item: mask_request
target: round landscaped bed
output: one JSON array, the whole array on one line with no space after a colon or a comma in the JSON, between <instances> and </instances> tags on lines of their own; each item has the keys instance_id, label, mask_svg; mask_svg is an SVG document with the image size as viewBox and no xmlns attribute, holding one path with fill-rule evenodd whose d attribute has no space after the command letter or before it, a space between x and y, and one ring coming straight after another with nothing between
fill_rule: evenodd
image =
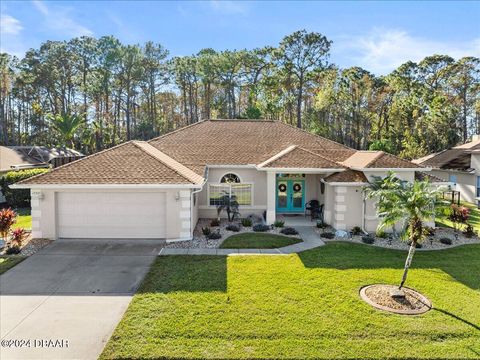
<instances>
[{"instance_id":1,"label":"round landscaped bed","mask_svg":"<svg viewBox=\"0 0 480 360\"><path fill-rule=\"evenodd\" d=\"M298 238L280 235L265 233L255 233L245 233L233 235L225 239L219 247L219 248L232 249L270 249L279 248L291 245L302 242L302 240Z\"/></svg>"},{"instance_id":2,"label":"round landscaped bed","mask_svg":"<svg viewBox=\"0 0 480 360\"><path fill-rule=\"evenodd\" d=\"M423 295L415 290L405 287L402 288L402 292L404 296L398 296L399 294L398 286L383 284L374 284L372 285L365 286L360 289L360 297L370 305L378 309L398 314L409 315L415 315L422 314L430 310L432 307L431 301Z\"/></svg>"}]
</instances>

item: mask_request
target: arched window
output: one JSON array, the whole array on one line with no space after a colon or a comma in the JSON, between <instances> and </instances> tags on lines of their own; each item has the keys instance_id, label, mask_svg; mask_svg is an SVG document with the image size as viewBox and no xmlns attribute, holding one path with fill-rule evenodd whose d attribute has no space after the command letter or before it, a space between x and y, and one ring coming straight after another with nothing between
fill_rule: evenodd
<instances>
[{"instance_id":1,"label":"arched window","mask_svg":"<svg viewBox=\"0 0 480 360\"><path fill-rule=\"evenodd\" d=\"M229 183L227 184L236 183L240 183L241 181L238 175L232 173L228 173L221 177L220 183Z\"/></svg>"}]
</instances>

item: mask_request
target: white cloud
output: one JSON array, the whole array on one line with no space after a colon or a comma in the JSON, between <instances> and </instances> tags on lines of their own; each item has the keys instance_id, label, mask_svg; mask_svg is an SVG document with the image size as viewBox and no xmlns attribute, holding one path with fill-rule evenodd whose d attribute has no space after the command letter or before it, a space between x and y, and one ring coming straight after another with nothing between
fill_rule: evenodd
<instances>
[{"instance_id":1,"label":"white cloud","mask_svg":"<svg viewBox=\"0 0 480 360\"><path fill-rule=\"evenodd\" d=\"M23 28L20 21L13 17L9 15L5 14L1 14L0 19L0 33L3 34L18 35Z\"/></svg>"},{"instance_id":2,"label":"white cloud","mask_svg":"<svg viewBox=\"0 0 480 360\"><path fill-rule=\"evenodd\" d=\"M218 0L212 0L208 3L210 4L210 8L217 12L227 14L246 14L248 10L247 2L236 1Z\"/></svg>"},{"instance_id":3,"label":"white cloud","mask_svg":"<svg viewBox=\"0 0 480 360\"><path fill-rule=\"evenodd\" d=\"M51 30L57 31L65 34L69 36L75 36L93 35L93 31L75 21L71 16L71 9L65 7L55 6L48 7L45 2L39 0L35 0L31 2L44 17L44 25Z\"/></svg>"},{"instance_id":4,"label":"white cloud","mask_svg":"<svg viewBox=\"0 0 480 360\"><path fill-rule=\"evenodd\" d=\"M409 60L417 62L430 55L437 54L443 54L448 55L456 59L466 56L480 56L480 38L462 42L453 42L432 40L425 38L412 36L407 31L392 29L378 29L378 28L365 35L355 36L343 37L334 44L332 51L334 53L341 53L342 57L349 56L353 64L360 66L376 74L385 74L393 70L402 64Z\"/></svg>"}]
</instances>

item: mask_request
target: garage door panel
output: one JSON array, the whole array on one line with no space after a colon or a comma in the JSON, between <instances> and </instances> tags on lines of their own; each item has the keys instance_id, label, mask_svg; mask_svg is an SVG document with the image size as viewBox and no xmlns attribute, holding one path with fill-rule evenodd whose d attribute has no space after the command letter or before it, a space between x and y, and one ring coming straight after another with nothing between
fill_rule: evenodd
<instances>
[{"instance_id":1,"label":"garage door panel","mask_svg":"<svg viewBox=\"0 0 480 360\"><path fill-rule=\"evenodd\" d=\"M119 192L95 193L91 192L63 192L57 194L58 236L64 238L165 238L166 215L165 208L166 194L159 192L147 193Z\"/></svg>"}]
</instances>

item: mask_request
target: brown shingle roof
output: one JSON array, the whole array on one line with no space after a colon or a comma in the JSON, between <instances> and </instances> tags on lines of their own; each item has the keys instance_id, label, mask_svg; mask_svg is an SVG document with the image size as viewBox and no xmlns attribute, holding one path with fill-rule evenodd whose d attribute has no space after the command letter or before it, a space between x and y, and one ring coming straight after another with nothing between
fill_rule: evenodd
<instances>
[{"instance_id":1,"label":"brown shingle roof","mask_svg":"<svg viewBox=\"0 0 480 360\"><path fill-rule=\"evenodd\" d=\"M473 150L469 149L463 149L454 148L445 150L427 158L426 157L419 159L421 165L430 167L434 168L445 169L466 170L470 168L471 156L470 152Z\"/></svg>"},{"instance_id":2,"label":"brown shingle roof","mask_svg":"<svg viewBox=\"0 0 480 360\"><path fill-rule=\"evenodd\" d=\"M293 145L282 151L276 155L259 165L259 167L272 168L313 168L336 169L343 169L344 167L337 163L312 152L297 146Z\"/></svg>"},{"instance_id":3,"label":"brown shingle roof","mask_svg":"<svg viewBox=\"0 0 480 360\"><path fill-rule=\"evenodd\" d=\"M330 183L335 182L348 182L367 183L368 181L365 175L361 171L357 171L349 169L348 170L341 172L335 173L325 178L325 181Z\"/></svg>"},{"instance_id":4,"label":"brown shingle roof","mask_svg":"<svg viewBox=\"0 0 480 360\"><path fill-rule=\"evenodd\" d=\"M415 180L420 181L428 180L429 181L435 183L445 183L449 181L447 181L438 177L434 175L419 171L416 171L415 174Z\"/></svg>"},{"instance_id":5,"label":"brown shingle roof","mask_svg":"<svg viewBox=\"0 0 480 360\"><path fill-rule=\"evenodd\" d=\"M184 184L199 183L207 165L257 165L262 163L291 146L290 150L270 163L270 167L301 168L345 168L339 163L351 157L356 151L338 143L280 122L253 120L211 120L197 123L177 130L147 142L129 142L82 159L54 170L49 173L23 181L22 184ZM384 153L375 155L367 165L386 168L405 167L415 167L412 163Z\"/></svg>"},{"instance_id":6,"label":"brown shingle roof","mask_svg":"<svg viewBox=\"0 0 480 360\"><path fill-rule=\"evenodd\" d=\"M169 184L192 184L191 180L187 178L178 171L167 165L154 156L143 149L132 141L130 141L115 147L105 150L72 163L62 166L51 171L19 182L18 184L160 184L164 183Z\"/></svg>"}]
</instances>

